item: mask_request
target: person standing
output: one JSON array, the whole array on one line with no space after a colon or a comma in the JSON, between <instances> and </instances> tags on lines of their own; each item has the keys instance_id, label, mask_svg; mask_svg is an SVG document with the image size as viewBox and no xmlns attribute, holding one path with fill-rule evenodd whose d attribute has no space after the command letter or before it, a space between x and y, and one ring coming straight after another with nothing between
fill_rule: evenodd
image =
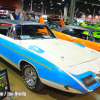
<instances>
[{"instance_id":1,"label":"person standing","mask_svg":"<svg viewBox=\"0 0 100 100\"><path fill-rule=\"evenodd\" d=\"M35 18L33 16L32 18L32 13L28 13L28 21L31 21L36 22Z\"/></svg>"},{"instance_id":2,"label":"person standing","mask_svg":"<svg viewBox=\"0 0 100 100\"><path fill-rule=\"evenodd\" d=\"M31 16L35 18L35 16L34 11L30 10L29 12L33 15Z\"/></svg>"},{"instance_id":3,"label":"person standing","mask_svg":"<svg viewBox=\"0 0 100 100\"><path fill-rule=\"evenodd\" d=\"M14 19L15 21L16 19L16 15L14 11L12 14L12 15Z\"/></svg>"},{"instance_id":4,"label":"person standing","mask_svg":"<svg viewBox=\"0 0 100 100\"><path fill-rule=\"evenodd\" d=\"M39 22L39 18L37 14L35 17L36 22Z\"/></svg>"},{"instance_id":5,"label":"person standing","mask_svg":"<svg viewBox=\"0 0 100 100\"><path fill-rule=\"evenodd\" d=\"M28 17L27 18L27 13L25 11L23 17L24 17L24 21L27 21Z\"/></svg>"},{"instance_id":6,"label":"person standing","mask_svg":"<svg viewBox=\"0 0 100 100\"><path fill-rule=\"evenodd\" d=\"M22 13L20 15L20 20L24 20L24 16L23 18L24 14L24 11L22 11Z\"/></svg>"},{"instance_id":7,"label":"person standing","mask_svg":"<svg viewBox=\"0 0 100 100\"><path fill-rule=\"evenodd\" d=\"M28 21L27 20L27 14L24 10L20 15L20 20Z\"/></svg>"},{"instance_id":8,"label":"person standing","mask_svg":"<svg viewBox=\"0 0 100 100\"><path fill-rule=\"evenodd\" d=\"M18 15L16 15L16 20L19 20L20 18L20 11Z\"/></svg>"}]
</instances>

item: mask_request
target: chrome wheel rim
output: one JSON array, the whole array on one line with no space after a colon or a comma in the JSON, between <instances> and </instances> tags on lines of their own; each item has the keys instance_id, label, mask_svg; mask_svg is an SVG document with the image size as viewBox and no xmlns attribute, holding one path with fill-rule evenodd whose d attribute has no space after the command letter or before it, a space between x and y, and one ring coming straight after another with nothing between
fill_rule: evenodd
<instances>
[{"instance_id":1,"label":"chrome wheel rim","mask_svg":"<svg viewBox=\"0 0 100 100\"><path fill-rule=\"evenodd\" d=\"M26 68L24 72L25 80L26 83L30 86L34 86L36 83L37 79L37 75L35 69L32 67L30 66Z\"/></svg>"}]
</instances>

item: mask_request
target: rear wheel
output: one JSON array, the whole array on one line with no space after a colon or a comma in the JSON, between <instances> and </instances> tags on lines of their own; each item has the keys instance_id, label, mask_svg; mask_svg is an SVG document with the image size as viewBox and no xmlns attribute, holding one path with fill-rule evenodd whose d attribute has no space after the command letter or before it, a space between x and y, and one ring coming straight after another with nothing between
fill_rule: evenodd
<instances>
[{"instance_id":1,"label":"rear wheel","mask_svg":"<svg viewBox=\"0 0 100 100\"><path fill-rule=\"evenodd\" d=\"M22 74L23 80L27 88L34 92L36 92L41 90L45 87L44 86L41 82L35 69L32 65L28 64L25 64L22 68Z\"/></svg>"}]
</instances>

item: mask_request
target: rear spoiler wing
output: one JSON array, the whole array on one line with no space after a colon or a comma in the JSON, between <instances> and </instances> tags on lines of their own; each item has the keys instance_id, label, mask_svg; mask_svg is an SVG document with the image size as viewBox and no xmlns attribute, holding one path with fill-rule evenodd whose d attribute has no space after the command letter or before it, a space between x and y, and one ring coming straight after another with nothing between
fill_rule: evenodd
<instances>
[{"instance_id":1,"label":"rear spoiler wing","mask_svg":"<svg viewBox=\"0 0 100 100\"><path fill-rule=\"evenodd\" d=\"M62 19L60 19L61 27L66 26L66 25ZM45 24L45 23L42 17L40 15L40 23Z\"/></svg>"}]
</instances>

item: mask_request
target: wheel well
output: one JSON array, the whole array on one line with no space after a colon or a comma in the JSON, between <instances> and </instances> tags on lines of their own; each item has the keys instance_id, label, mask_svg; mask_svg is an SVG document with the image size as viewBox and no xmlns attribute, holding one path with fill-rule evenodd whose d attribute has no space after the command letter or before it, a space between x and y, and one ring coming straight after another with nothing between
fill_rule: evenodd
<instances>
[{"instance_id":1,"label":"wheel well","mask_svg":"<svg viewBox=\"0 0 100 100\"><path fill-rule=\"evenodd\" d=\"M20 69L22 72L22 66L26 64L31 64L25 61L21 61L20 64Z\"/></svg>"},{"instance_id":2,"label":"wheel well","mask_svg":"<svg viewBox=\"0 0 100 100\"><path fill-rule=\"evenodd\" d=\"M20 67L21 72L22 72L22 68L25 64L29 64L33 66L35 69L34 65L33 65L30 63L26 61L21 61L19 65ZM37 71L36 68L35 70Z\"/></svg>"}]
</instances>

